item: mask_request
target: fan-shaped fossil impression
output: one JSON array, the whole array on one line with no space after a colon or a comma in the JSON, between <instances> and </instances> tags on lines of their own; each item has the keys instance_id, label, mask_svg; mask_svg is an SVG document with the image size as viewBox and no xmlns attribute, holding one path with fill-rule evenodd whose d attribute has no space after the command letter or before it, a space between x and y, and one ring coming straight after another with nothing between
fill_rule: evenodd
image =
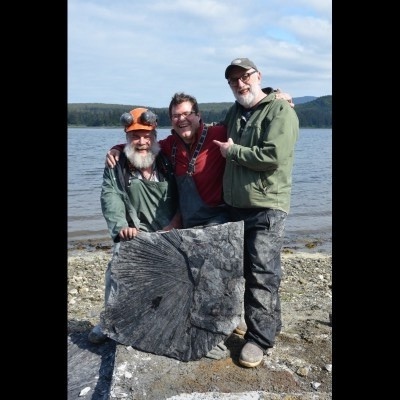
<instances>
[{"instance_id":1,"label":"fan-shaped fossil impression","mask_svg":"<svg viewBox=\"0 0 400 400\"><path fill-rule=\"evenodd\" d=\"M133 240L121 243L119 255L113 259L111 266L111 274L116 296L111 304L107 305L101 318L104 331L110 338L122 344L130 345L136 349L185 361L200 359L207 354L209 350L230 334L239 323L241 314L244 288L243 267L243 221L201 228L172 230L167 232L146 233L142 232Z\"/></svg>"}]
</instances>

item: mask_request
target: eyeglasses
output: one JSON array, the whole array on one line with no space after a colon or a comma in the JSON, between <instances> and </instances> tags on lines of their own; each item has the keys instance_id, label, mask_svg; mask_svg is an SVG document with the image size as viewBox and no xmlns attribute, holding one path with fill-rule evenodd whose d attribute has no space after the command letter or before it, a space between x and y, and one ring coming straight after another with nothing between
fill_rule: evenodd
<instances>
[{"instance_id":1,"label":"eyeglasses","mask_svg":"<svg viewBox=\"0 0 400 400\"><path fill-rule=\"evenodd\" d=\"M238 80L240 79L243 83L247 83L249 80L251 75L259 71L256 70L249 73L246 73L241 76L237 78L229 78L228 80L228 84L231 86L238 86Z\"/></svg>"},{"instance_id":2,"label":"eyeglasses","mask_svg":"<svg viewBox=\"0 0 400 400\"><path fill-rule=\"evenodd\" d=\"M196 112L192 110L193 111L187 111L180 114L172 114L172 120L179 120L181 117L182 116L186 118L190 116L191 114L195 114Z\"/></svg>"}]
</instances>

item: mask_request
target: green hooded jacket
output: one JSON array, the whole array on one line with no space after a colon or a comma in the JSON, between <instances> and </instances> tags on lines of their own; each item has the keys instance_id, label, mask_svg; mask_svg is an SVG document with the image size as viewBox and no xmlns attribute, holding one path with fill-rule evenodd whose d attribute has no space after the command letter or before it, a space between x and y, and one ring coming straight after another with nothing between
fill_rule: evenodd
<instances>
[{"instance_id":1,"label":"green hooded jacket","mask_svg":"<svg viewBox=\"0 0 400 400\"><path fill-rule=\"evenodd\" d=\"M286 100L275 99L275 93L271 93L259 102L245 125L242 116L244 109L238 102L234 103L228 111L224 123L227 127L229 137L235 143L228 149L223 180L224 201L231 206L241 208L267 208L278 209L288 213L290 208L290 201L292 182L292 171L295 145L299 135L299 121L295 111Z\"/></svg>"}]
</instances>

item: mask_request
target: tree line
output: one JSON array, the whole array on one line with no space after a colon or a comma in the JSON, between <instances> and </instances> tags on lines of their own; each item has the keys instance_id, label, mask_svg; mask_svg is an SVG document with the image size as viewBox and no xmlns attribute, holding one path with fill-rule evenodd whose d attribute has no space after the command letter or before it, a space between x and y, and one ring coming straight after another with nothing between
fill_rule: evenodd
<instances>
[{"instance_id":1,"label":"tree line","mask_svg":"<svg viewBox=\"0 0 400 400\"><path fill-rule=\"evenodd\" d=\"M136 107L144 107L141 105L126 105L95 103L70 103L68 106L68 113L67 122L69 127L87 126L88 127L121 127L120 120L122 113L127 112ZM301 128L332 128L332 96L328 95L300 104L296 104L296 98L293 99ZM223 120L229 108L233 103L207 103L199 104L203 122L209 123ZM155 108L147 106L158 115L158 127L171 127L168 108Z\"/></svg>"}]
</instances>

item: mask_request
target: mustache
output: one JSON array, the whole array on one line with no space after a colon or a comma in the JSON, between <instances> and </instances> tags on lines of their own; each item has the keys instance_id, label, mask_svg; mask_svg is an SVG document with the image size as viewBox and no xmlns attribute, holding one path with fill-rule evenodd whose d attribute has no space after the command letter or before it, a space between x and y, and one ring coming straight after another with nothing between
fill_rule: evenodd
<instances>
[{"instance_id":1,"label":"mustache","mask_svg":"<svg viewBox=\"0 0 400 400\"><path fill-rule=\"evenodd\" d=\"M142 145L137 147L133 147L129 144L125 145L124 152L128 159L135 167L139 169L148 167L152 165L155 160L155 158L160 151L160 146L158 142L154 142L151 146L146 145ZM141 149L148 150L148 154L144 156L137 152Z\"/></svg>"}]
</instances>

